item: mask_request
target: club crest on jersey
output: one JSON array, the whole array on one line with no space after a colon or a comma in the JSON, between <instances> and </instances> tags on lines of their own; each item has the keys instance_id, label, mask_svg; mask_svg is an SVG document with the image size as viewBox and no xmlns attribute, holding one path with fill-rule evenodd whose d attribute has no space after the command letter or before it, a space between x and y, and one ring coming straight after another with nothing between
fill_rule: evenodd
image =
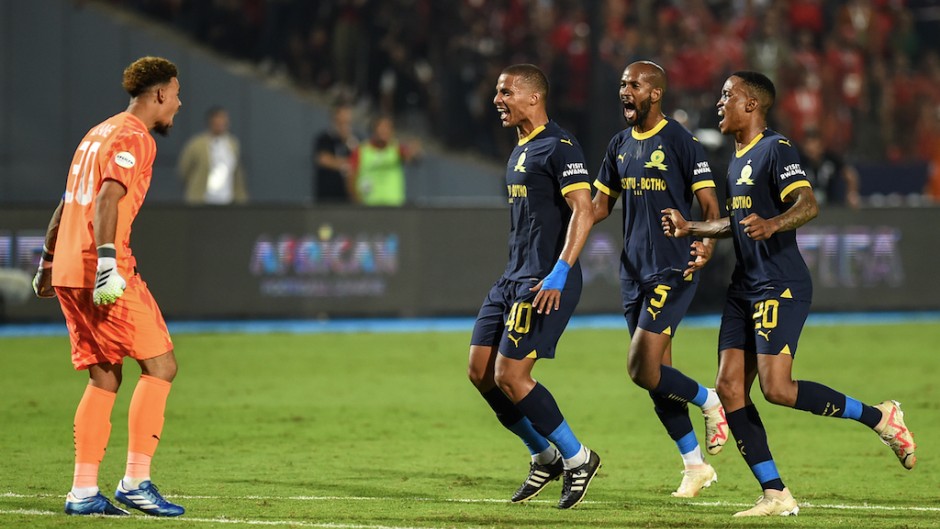
<instances>
[{"instance_id":1,"label":"club crest on jersey","mask_svg":"<svg viewBox=\"0 0 940 529\"><path fill-rule=\"evenodd\" d=\"M524 150L519 156L515 165L513 169L515 172L519 172L526 173L524 165L526 158L526 153Z\"/></svg>"},{"instance_id":2,"label":"club crest on jersey","mask_svg":"<svg viewBox=\"0 0 940 529\"><path fill-rule=\"evenodd\" d=\"M114 160L117 165L123 168L129 169L135 166L136 160L134 156L129 152L123 151L118 153L114 156Z\"/></svg>"},{"instance_id":3,"label":"club crest on jersey","mask_svg":"<svg viewBox=\"0 0 940 529\"><path fill-rule=\"evenodd\" d=\"M663 171L667 171L667 166L662 163L665 159L665 153L659 148L652 152L650 156L650 161L645 163L644 166L646 168L655 168Z\"/></svg>"},{"instance_id":4,"label":"club crest on jersey","mask_svg":"<svg viewBox=\"0 0 940 529\"><path fill-rule=\"evenodd\" d=\"M742 168L740 177L735 183L735 185L743 185L754 186L755 184L751 177L752 172L752 168L750 162L743 168Z\"/></svg>"}]
</instances>

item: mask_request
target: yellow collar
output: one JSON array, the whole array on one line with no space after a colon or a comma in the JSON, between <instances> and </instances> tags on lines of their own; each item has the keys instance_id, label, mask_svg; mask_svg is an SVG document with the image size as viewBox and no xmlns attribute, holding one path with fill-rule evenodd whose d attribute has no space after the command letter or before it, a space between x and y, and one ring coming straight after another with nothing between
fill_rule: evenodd
<instances>
[{"instance_id":1,"label":"yellow collar","mask_svg":"<svg viewBox=\"0 0 940 529\"><path fill-rule=\"evenodd\" d=\"M665 127L668 122L666 118L663 118L658 124L648 131L642 133L637 131L635 125L632 129L632 137L637 140L644 140L649 138L655 135Z\"/></svg>"}]
</instances>

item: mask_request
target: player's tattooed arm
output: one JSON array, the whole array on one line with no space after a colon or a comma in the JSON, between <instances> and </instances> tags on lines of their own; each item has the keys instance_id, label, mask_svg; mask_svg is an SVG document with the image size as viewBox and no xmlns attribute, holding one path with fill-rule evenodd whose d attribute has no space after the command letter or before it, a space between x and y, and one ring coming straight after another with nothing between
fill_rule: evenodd
<instances>
[{"instance_id":1,"label":"player's tattooed arm","mask_svg":"<svg viewBox=\"0 0 940 529\"><path fill-rule=\"evenodd\" d=\"M688 236L692 236L710 238L726 238L731 236L730 221L730 217L723 217L712 220L698 221L689 221L684 218L680 212L672 208L667 208L661 211L663 215L661 219L664 233L667 237L673 237L680 238Z\"/></svg>"},{"instance_id":2,"label":"player's tattooed arm","mask_svg":"<svg viewBox=\"0 0 940 529\"><path fill-rule=\"evenodd\" d=\"M776 217L778 228L776 231L786 231L796 229L813 219L818 215L818 205L811 187L806 186L795 189L784 198L786 202L794 202L788 211Z\"/></svg>"},{"instance_id":3,"label":"player's tattooed arm","mask_svg":"<svg viewBox=\"0 0 940 529\"><path fill-rule=\"evenodd\" d=\"M794 203L787 211L770 219L764 219L753 213L744 218L740 223L744 228L744 233L753 240L766 240L776 232L794 230L816 217L818 213L818 207L812 189L808 186L795 189L785 197L785 201Z\"/></svg>"}]
</instances>

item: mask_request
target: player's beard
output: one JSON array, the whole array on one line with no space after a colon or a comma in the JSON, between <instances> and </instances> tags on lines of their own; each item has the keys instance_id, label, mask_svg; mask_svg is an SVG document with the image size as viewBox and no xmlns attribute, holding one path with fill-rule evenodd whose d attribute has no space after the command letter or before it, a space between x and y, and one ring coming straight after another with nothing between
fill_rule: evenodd
<instances>
[{"instance_id":1,"label":"player's beard","mask_svg":"<svg viewBox=\"0 0 940 529\"><path fill-rule=\"evenodd\" d=\"M624 118L628 126L632 127L640 123L644 123L651 110L651 98L648 98L635 105L635 110L634 119L630 120L625 117Z\"/></svg>"},{"instance_id":2,"label":"player's beard","mask_svg":"<svg viewBox=\"0 0 940 529\"><path fill-rule=\"evenodd\" d=\"M157 133L164 137L168 136L169 130L172 128L172 124L162 123L158 123L154 126L153 130Z\"/></svg>"}]
</instances>

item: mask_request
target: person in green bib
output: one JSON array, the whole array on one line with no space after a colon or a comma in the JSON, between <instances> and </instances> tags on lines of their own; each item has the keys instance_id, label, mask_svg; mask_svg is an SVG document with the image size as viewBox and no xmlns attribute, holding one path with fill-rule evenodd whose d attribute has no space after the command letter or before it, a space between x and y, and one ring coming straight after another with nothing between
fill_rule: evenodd
<instances>
[{"instance_id":1,"label":"person in green bib","mask_svg":"<svg viewBox=\"0 0 940 529\"><path fill-rule=\"evenodd\" d=\"M403 145L395 138L394 123L389 115L380 115L373 120L372 133L368 141L362 144L351 154L351 187L354 193L353 202L363 205L372 206L403 206L406 200L406 184L404 164L413 160L419 153L419 147L415 145Z\"/></svg>"}]
</instances>

